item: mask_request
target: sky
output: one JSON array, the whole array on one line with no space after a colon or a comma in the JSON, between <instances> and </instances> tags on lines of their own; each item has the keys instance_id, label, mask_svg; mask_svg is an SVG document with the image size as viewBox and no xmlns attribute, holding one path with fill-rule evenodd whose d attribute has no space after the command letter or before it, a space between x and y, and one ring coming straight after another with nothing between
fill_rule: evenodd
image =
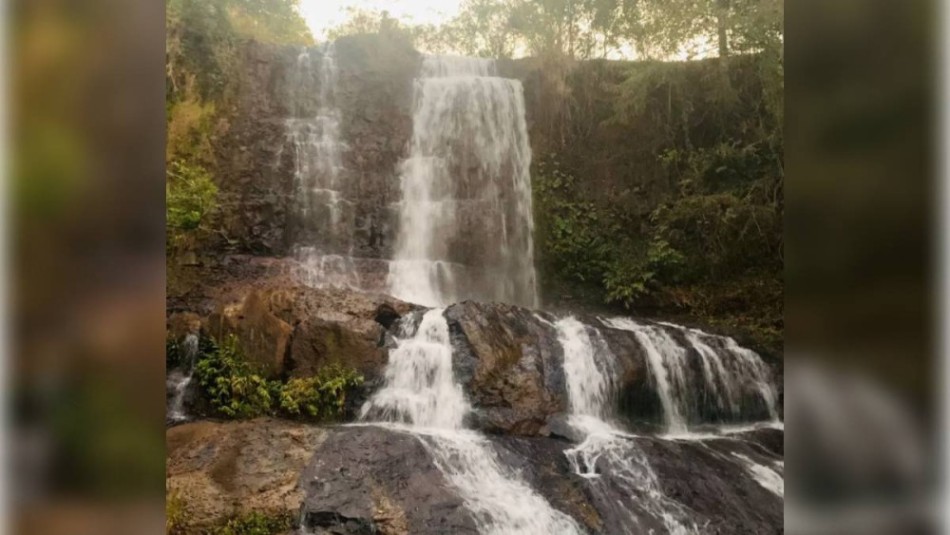
<instances>
[{"instance_id":1,"label":"sky","mask_svg":"<svg viewBox=\"0 0 950 535\"><path fill-rule=\"evenodd\" d=\"M346 21L347 17L346 7L350 6L370 10L388 10L390 15L398 19L416 23L441 23L451 18L458 13L461 0L300 0L299 6L301 14L309 26L315 38L319 41L325 39L326 31Z\"/></svg>"}]
</instances>

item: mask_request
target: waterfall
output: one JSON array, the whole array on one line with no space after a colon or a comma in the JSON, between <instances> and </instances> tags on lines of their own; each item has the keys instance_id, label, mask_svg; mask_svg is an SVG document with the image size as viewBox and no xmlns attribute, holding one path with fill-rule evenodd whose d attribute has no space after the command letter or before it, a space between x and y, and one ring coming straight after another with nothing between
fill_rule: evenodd
<instances>
[{"instance_id":1,"label":"waterfall","mask_svg":"<svg viewBox=\"0 0 950 535\"><path fill-rule=\"evenodd\" d=\"M434 309L425 313L417 328L410 319L400 325L400 337L387 365L384 386L362 408L362 418L407 424L403 429L416 435L432 454L435 463L460 494L473 517L480 533L497 535L580 534L584 531L571 517L555 509L514 472L505 468L499 460L487 438L472 430L464 428L464 421L470 409L460 384L455 381L452 365L452 354L448 326L441 309Z\"/></svg>"},{"instance_id":2,"label":"waterfall","mask_svg":"<svg viewBox=\"0 0 950 535\"><path fill-rule=\"evenodd\" d=\"M193 333L188 333L182 342L181 361L183 362L182 369L175 370L168 374L167 386L171 389L172 395L167 412L167 419L171 422L180 422L186 420L188 416L184 406L185 397L192 380L195 362L198 352L198 336Z\"/></svg>"},{"instance_id":3,"label":"waterfall","mask_svg":"<svg viewBox=\"0 0 950 535\"><path fill-rule=\"evenodd\" d=\"M564 452L575 473L591 481L591 491L599 495L603 504L611 506L614 526L632 534L654 532L644 519L649 519L663 526L667 532L675 535L697 533L697 528L688 521L688 511L681 505L663 494L658 478L646 455L636 444L635 437L619 429L606 420L613 415L610 403L612 391L612 377L616 376L613 356L599 332L571 317L557 320L555 326L564 355L564 365L570 409L569 424L583 436L583 442ZM622 494L631 498L628 502L615 504L610 497L615 494L607 485L617 485ZM610 482L600 481L601 474L609 474Z\"/></svg>"},{"instance_id":4,"label":"waterfall","mask_svg":"<svg viewBox=\"0 0 950 535\"><path fill-rule=\"evenodd\" d=\"M465 299L502 302L536 307L538 302L533 255L531 189L529 170L531 157L526 124L523 91L520 81L498 77L493 60L428 55L423 61L421 74L414 86L413 130L408 158L399 166L402 196L399 206L399 230L394 261L390 264L389 285L394 296L431 306L442 306Z\"/></svg>"},{"instance_id":5,"label":"waterfall","mask_svg":"<svg viewBox=\"0 0 950 535\"><path fill-rule=\"evenodd\" d=\"M767 365L754 351L741 347L731 338L712 335L698 330L667 323L652 325L638 323L629 318L601 318L602 323L608 327L632 332L644 350L649 373L662 406L667 434L687 434L690 424L719 420L737 421L757 419L761 416L778 421L777 392ZM698 359L700 374L690 364L693 357ZM678 334L686 343L679 342L673 333Z\"/></svg>"},{"instance_id":6,"label":"waterfall","mask_svg":"<svg viewBox=\"0 0 950 535\"><path fill-rule=\"evenodd\" d=\"M304 282L312 286L361 287L360 278L352 260L353 203L346 198L343 153L347 147L341 138L341 114L337 104L337 89L339 74L334 44L329 43L318 49L305 48L299 54L289 76L289 101L291 116L285 120L286 137L293 163L295 240L294 254L301 264Z\"/></svg>"}]
</instances>

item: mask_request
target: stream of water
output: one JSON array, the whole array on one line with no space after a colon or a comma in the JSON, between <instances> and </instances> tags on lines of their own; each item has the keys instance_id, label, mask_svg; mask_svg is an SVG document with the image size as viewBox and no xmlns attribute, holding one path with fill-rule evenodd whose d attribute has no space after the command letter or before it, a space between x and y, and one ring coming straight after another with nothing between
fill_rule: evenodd
<instances>
[{"instance_id":1,"label":"stream of water","mask_svg":"<svg viewBox=\"0 0 950 535\"><path fill-rule=\"evenodd\" d=\"M512 303L532 307L538 304L533 253L530 168L531 154L526 124L523 91L520 81L499 77L493 60L443 56L425 56L414 90L413 130L408 157L400 166L402 200L399 206L399 230L394 261L390 265L389 283L392 295L429 306L443 306L466 299Z\"/></svg>"},{"instance_id":2,"label":"stream of water","mask_svg":"<svg viewBox=\"0 0 950 535\"><path fill-rule=\"evenodd\" d=\"M470 409L461 387L454 378L448 326L441 309L434 309L425 313L417 327L410 321L402 324L402 335L390 356L385 375L385 385L362 408L362 419L406 423L408 431L420 438L431 453L436 464L460 494L473 517L480 533L498 535L579 534L585 532L571 517L555 509L516 474L500 462L489 440L479 433L464 427L465 418Z\"/></svg>"}]
</instances>

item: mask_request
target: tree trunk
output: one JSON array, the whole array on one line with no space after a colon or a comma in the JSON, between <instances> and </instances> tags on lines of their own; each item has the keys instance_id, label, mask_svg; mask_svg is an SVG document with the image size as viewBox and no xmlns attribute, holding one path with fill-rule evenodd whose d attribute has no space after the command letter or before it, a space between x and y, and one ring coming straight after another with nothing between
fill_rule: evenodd
<instances>
[{"instance_id":1,"label":"tree trunk","mask_svg":"<svg viewBox=\"0 0 950 535\"><path fill-rule=\"evenodd\" d=\"M718 45L719 57L726 57L729 55L727 31L727 21L729 5L729 0L717 0L717 18L718 40Z\"/></svg>"}]
</instances>

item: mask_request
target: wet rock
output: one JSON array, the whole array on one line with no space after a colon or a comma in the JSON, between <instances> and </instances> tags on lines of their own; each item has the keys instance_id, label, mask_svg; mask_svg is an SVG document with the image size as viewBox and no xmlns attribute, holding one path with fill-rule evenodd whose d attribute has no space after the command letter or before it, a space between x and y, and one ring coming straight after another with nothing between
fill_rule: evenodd
<instances>
[{"instance_id":1,"label":"wet rock","mask_svg":"<svg viewBox=\"0 0 950 535\"><path fill-rule=\"evenodd\" d=\"M553 328L539 320L528 309L502 304L486 304L467 301L447 308L445 312L452 340L456 373L475 408L474 422L476 426L489 432L525 435L537 435L544 430L547 418L566 409L566 397L560 351Z\"/></svg>"},{"instance_id":2,"label":"wet rock","mask_svg":"<svg viewBox=\"0 0 950 535\"><path fill-rule=\"evenodd\" d=\"M417 437L404 433L376 427L344 427L329 430L327 438L316 451L301 479L301 487L307 492L302 511L303 523L311 533L328 533L352 535L375 534L399 535L410 534L477 534L472 516L465 508L461 499L436 466L423 444Z\"/></svg>"},{"instance_id":3,"label":"wet rock","mask_svg":"<svg viewBox=\"0 0 950 535\"><path fill-rule=\"evenodd\" d=\"M304 497L303 489L298 486L299 477L307 462L326 436L326 431L314 426L269 419L259 419L245 422L193 422L166 430L167 463L166 476L167 495L179 502L184 513L188 533L197 533L223 523L229 518L252 511L268 515L297 514Z\"/></svg>"},{"instance_id":4,"label":"wet rock","mask_svg":"<svg viewBox=\"0 0 950 535\"><path fill-rule=\"evenodd\" d=\"M641 437L620 439L619 457L602 456L597 459L597 476L584 478L576 473L564 452L577 445L567 440L541 437L491 436L490 441L500 463L540 494L556 509L570 515L592 534L621 535L636 527L646 532L666 533L664 513L703 533L742 534L782 533L783 527L783 499L757 481L739 456L765 467L778 465L779 458L741 439L731 437L688 441ZM436 466L421 438L389 428L360 426L331 429L300 479L306 495L301 515L311 533L360 534L380 533L395 534L476 533L463 498ZM617 464L632 460L633 472L625 471Z\"/></svg>"},{"instance_id":5,"label":"wet rock","mask_svg":"<svg viewBox=\"0 0 950 535\"><path fill-rule=\"evenodd\" d=\"M738 454L764 467L775 470L775 463L781 459L741 440L729 438L699 441L676 441L656 439L639 439L638 444L646 452L660 483L663 494L686 506L693 517L709 533L735 533L776 534L783 533L784 521L784 498L767 489L758 481Z\"/></svg>"}]
</instances>

